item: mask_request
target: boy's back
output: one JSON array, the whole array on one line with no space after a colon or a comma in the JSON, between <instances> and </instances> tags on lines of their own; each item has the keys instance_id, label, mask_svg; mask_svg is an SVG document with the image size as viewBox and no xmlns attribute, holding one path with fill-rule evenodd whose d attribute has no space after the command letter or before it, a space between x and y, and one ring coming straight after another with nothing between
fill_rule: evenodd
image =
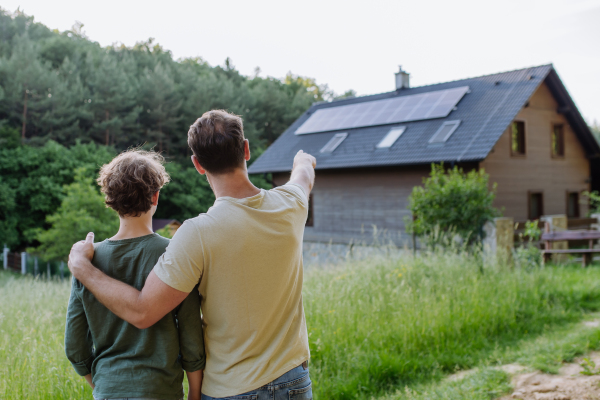
<instances>
[{"instance_id":1,"label":"boy's back","mask_svg":"<svg viewBox=\"0 0 600 400\"><path fill-rule=\"evenodd\" d=\"M198 290L193 290L182 304L150 328L141 330L119 318L105 307L78 281L74 279L68 308L65 338L65 348L69 359L80 375L92 374L95 398L147 397L165 399L179 399L183 397L183 370L196 371L204 368L205 361L199 305L200 301ZM95 245L95 253L92 263L106 274L141 290L153 267L168 245L170 241L156 234L151 234L135 238L119 240L106 240Z\"/></svg>"}]
</instances>

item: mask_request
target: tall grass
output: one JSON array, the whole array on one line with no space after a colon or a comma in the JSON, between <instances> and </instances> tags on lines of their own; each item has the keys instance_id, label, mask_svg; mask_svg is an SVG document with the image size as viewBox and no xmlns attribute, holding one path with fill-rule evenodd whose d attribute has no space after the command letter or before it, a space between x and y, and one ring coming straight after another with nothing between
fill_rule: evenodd
<instances>
[{"instance_id":1,"label":"tall grass","mask_svg":"<svg viewBox=\"0 0 600 400\"><path fill-rule=\"evenodd\" d=\"M587 269L560 267L550 267L528 271L501 267L483 267L479 257L461 253L436 253L421 257L380 258L348 264L334 269L311 268L305 275L304 298L312 357L310 367L316 399L343 399L366 398L434 379L457 368L468 368L493 355L498 348L509 346L524 337L530 337L566 322L578 320L584 311L597 309L600 302L600 270L593 267ZM91 391L81 377L77 376L63 354L64 324L70 284L66 282L48 282L0 273L0 399L70 399L91 398Z\"/></svg>"},{"instance_id":2,"label":"tall grass","mask_svg":"<svg viewBox=\"0 0 600 400\"><path fill-rule=\"evenodd\" d=\"M382 259L348 265L342 269L309 272L305 281L305 304L312 356L311 371L315 381L315 399L344 399L367 398L398 386L417 383L459 369L472 367L498 346L505 346L524 336L535 334L553 325L578 319L586 309L596 309L600 302L600 271L593 268L585 270L555 267L528 271L499 266L483 267L479 256L438 252L422 258L407 258L398 260Z\"/></svg>"},{"instance_id":3,"label":"tall grass","mask_svg":"<svg viewBox=\"0 0 600 400\"><path fill-rule=\"evenodd\" d=\"M50 282L29 278L13 277L11 273L1 273L0 278L0 399L6 400L11 399L73 399L92 398L92 392L85 381L74 372L64 353L64 335L66 310L70 289L70 281L60 282L56 281Z\"/></svg>"}]
</instances>

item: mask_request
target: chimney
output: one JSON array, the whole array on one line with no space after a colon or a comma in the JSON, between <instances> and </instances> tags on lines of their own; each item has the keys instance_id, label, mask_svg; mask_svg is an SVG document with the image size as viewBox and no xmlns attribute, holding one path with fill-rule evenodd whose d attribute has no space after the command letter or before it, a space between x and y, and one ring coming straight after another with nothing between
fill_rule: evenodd
<instances>
[{"instance_id":1,"label":"chimney","mask_svg":"<svg viewBox=\"0 0 600 400\"><path fill-rule=\"evenodd\" d=\"M399 66L399 72L395 73L396 86L396 90L406 89L410 87L409 82L409 80L410 74L404 71L403 71L401 66Z\"/></svg>"}]
</instances>

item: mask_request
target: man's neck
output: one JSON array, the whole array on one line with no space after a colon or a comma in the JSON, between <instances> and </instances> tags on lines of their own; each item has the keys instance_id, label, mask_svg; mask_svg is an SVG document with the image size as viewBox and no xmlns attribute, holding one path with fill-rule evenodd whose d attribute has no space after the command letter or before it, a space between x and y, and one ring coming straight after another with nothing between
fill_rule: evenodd
<instances>
[{"instance_id":1,"label":"man's neck","mask_svg":"<svg viewBox=\"0 0 600 400\"><path fill-rule=\"evenodd\" d=\"M152 226L152 214L148 212L138 217L120 217L120 225L119 230L116 235L110 238L110 240L116 240L129 239L148 235L153 233Z\"/></svg>"},{"instance_id":2,"label":"man's neck","mask_svg":"<svg viewBox=\"0 0 600 400\"><path fill-rule=\"evenodd\" d=\"M229 197L241 199L244 198L251 197L260 193L260 189L256 188L249 179L246 168L239 168L230 173L216 175L207 173L207 178L215 195L216 198L223 197Z\"/></svg>"}]
</instances>

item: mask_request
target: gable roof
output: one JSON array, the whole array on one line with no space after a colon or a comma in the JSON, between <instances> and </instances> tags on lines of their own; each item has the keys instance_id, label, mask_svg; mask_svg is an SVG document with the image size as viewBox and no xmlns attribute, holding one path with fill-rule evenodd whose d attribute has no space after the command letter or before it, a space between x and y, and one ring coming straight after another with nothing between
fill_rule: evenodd
<instances>
[{"instance_id":1,"label":"gable roof","mask_svg":"<svg viewBox=\"0 0 600 400\"><path fill-rule=\"evenodd\" d=\"M426 164L437 162L459 162L480 161L485 159L502 134L541 84L545 82L559 105L559 112L564 114L585 149L587 156L591 158L600 156L600 148L552 65L551 64L496 74L431 85L398 90L386 93L315 104L294 122L249 168L249 173L287 172L291 170L294 155L301 149L317 157L317 169L327 169ZM462 87L467 85L470 90L447 117L432 119L297 135L296 130L317 110L346 105ZM444 122L460 120L460 124L445 143L428 143ZM391 129L398 126L407 127L399 138L389 149L376 147ZM321 149L338 133L347 133L347 137L333 152L320 153Z\"/></svg>"}]
</instances>

